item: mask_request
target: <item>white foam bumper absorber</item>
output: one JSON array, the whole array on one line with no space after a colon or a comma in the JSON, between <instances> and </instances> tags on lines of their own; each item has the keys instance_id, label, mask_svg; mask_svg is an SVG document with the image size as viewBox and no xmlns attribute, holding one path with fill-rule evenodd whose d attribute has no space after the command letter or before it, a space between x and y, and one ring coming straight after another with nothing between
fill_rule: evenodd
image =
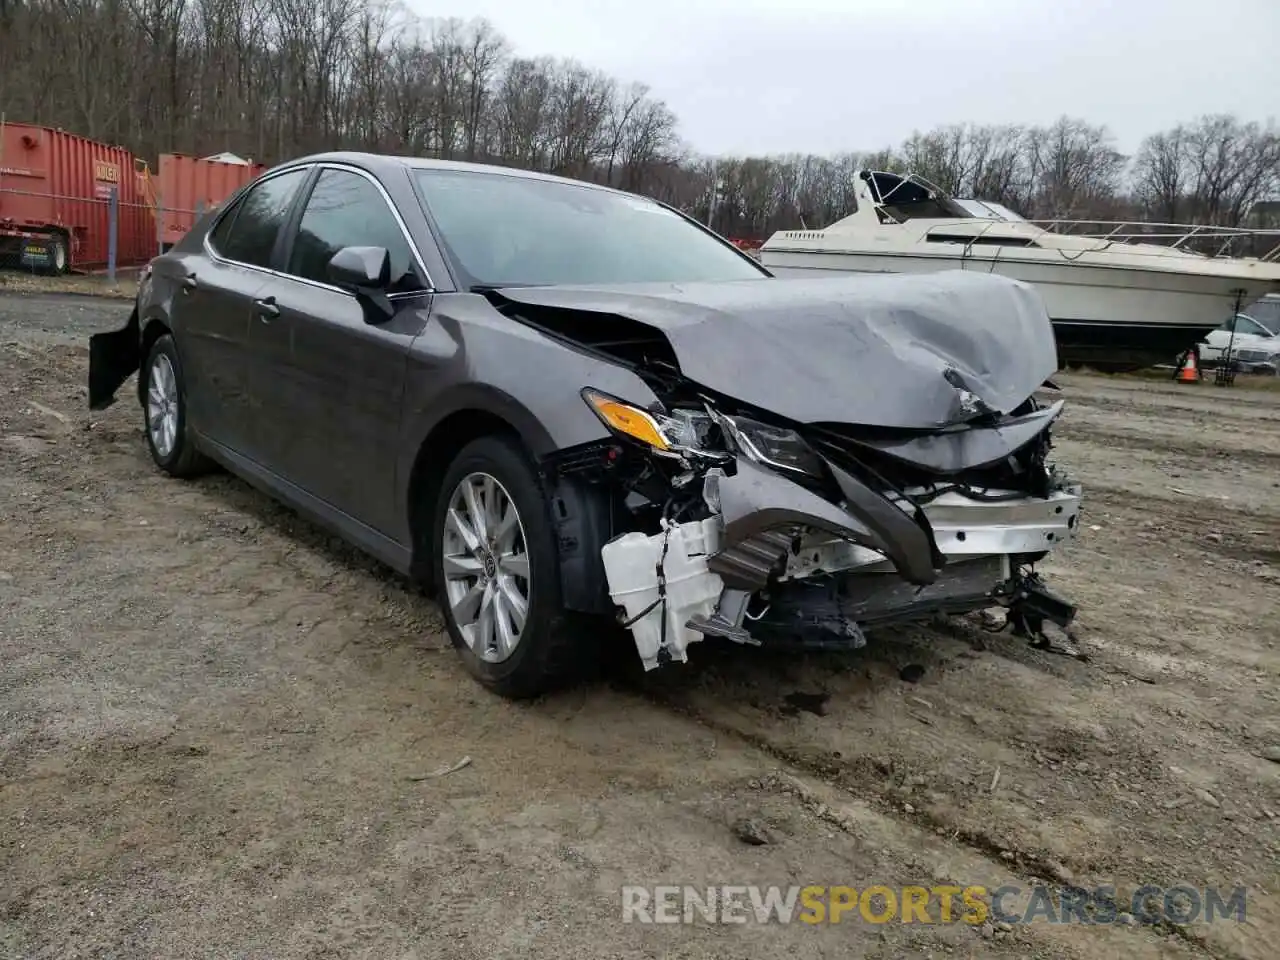
<instances>
[{"instance_id":1,"label":"white foam bumper absorber","mask_svg":"<svg viewBox=\"0 0 1280 960\"><path fill-rule=\"evenodd\" d=\"M721 578L707 569L707 558L719 550L720 520L719 516L702 521L665 525L665 532L651 537L635 531L617 537L602 548L602 556L611 597L625 612L626 621L635 621L630 628L646 671L659 666L661 649L674 661L687 662L687 644L702 639L702 634L685 626L693 615L708 617L715 611L723 588ZM659 563L664 574L660 580Z\"/></svg>"}]
</instances>

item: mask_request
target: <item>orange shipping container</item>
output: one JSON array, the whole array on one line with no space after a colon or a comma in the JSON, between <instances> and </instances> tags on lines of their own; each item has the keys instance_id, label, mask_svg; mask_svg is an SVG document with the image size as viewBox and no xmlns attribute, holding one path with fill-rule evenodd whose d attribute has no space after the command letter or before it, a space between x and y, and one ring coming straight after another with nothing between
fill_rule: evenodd
<instances>
[{"instance_id":1,"label":"orange shipping container","mask_svg":"<svg viewBox=\"0 0 1280 960\"><path fill-rule=\"evenodd\" d=\"M206 158L171 153L160 155L158 175L153 185L160 242L164 249L179 241L202 214L221 203L265 170L265 166L225 154Z\"/></svg>"},{"instance_id":2,"label":"orange shipping container","mask_svg":"<svg viewBox=\"0 0 1280 960\"><path fill-rule=\"evenodd\" d=\"M144 264L156 253L156 227L130 152L55 129L24 124L0 123L0 251L23 263L63 271L73 268L92 269L106 267L109 255L109 211L112 188L116 190L118 207L117 266Z\"/></svg>"}]
</instances>

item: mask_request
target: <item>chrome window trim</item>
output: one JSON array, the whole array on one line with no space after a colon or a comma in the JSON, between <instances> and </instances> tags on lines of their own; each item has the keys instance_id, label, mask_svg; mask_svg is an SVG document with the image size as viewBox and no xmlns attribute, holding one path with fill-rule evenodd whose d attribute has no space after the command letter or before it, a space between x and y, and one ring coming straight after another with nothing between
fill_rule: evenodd
<instances>
[{"instance_id":1,"label":"chrome window trim","mask_svg":"<svg viewBox=\"0 0 1280 960\"><path fill-rule=\"evenodd\" d=\"M377 178L364 169L333 161L323 161L317 163L294 166L275 172L257 181L254 186L276 177L299 171L332 169L361 176L374 185L399 227L415 263L419 268L426 282L426 288L422 290L402 291L388 295L389 300L396 302L435 293L435 287L418 248L412 237L402 216L385 188ZM276 278L289 280L354 298L355 294L341 287L278 270L232 259L218 253L209 242L209 237L217 226L216 222L205 234L202 243L205 254L219 263L233 265L263 273ZM302 212L305 215L305 205Z\"/></svg>"},{"instance_id":2,"label":"chrome window trim","mask_svg":"<svg viewBox=\"0 0 1280 960\"><path fill-rule=\"evenodd\" d=\"M205 233L202 239L202 248L206 255L219 263L237 266L275 276L280 275L270 268L233 259L217 252L210 242L210 238L225 217L243 201L256 188L267 181L298 172L310 173L313 164L303 164L271 172L253 182L239 198L236 206L225 209Z\"/></svg>"}]
</instances>

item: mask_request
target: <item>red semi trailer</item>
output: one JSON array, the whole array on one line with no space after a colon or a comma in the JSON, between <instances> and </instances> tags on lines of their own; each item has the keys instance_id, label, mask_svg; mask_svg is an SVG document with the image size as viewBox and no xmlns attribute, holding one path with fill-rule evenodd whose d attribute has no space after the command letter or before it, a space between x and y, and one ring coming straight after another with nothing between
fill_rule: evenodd
<instances>
[{"instance_id":1,"label":"red semi trailer","mask_svg":"<svg viewBox=\"0 0 1280 960\"><path fill-rule=\"evenodd\" d=\"M264 171L267 166L227 154L201 158L181 154L160 154L157 176L151 178L148 186L149 198L154 205L161 249L167 249L181 239L202 214L217 206Z\"/></svg>"},{"instance_id":2,"label":"red semi trailer","mask_svg":"<svg viewBox=\"0 0 1280 960\"><path fill-rule=\"evenodd\" d=\"M111 200L113 188L116 194L116 265L129 266L146 262L158 252L155 218L143 195L141 179L131 152L55 129L24 124L0 123L0 260L54 273L106 267L109 259Z\"/></svg>"}]
</instances>

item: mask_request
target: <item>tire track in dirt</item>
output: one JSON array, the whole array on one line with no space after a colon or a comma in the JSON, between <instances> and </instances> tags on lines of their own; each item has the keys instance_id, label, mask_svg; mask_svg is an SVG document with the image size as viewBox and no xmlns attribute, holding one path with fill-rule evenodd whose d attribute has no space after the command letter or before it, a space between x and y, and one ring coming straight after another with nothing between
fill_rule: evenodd
<instances>
[{"instance_id":1,"label":"tire track in dirt","mask_svg":"<svg viewBox=\"0 0 1280 960\"><path fill-rule=\"evenodd\" d=\"M926 808L918 808L902 798L910 793L884 785L883 775L893 772L893 765L862 757L857 763L842 762L840 757L829 758L779 744L763 734L742 729L669 692L638 691L649 702L700 725L722 737L730 737L777 760L794 784L797 773L810 776L832 791L873 803L880 814L926 833L940 835L985 860L990 875L1002 877L1001 883L1019 879L1028 886L1045 885L1059 897L1078 883L1073 874L1046 854L1032 850L1012 850L982 830L957 825L951 817L940 816ZM1175 937L1194 949L1197 955L1223 960L1247 960L1250 956L1213 941L1206 934L1163 920L1139 928L1155 942L1164 937ZM817 807L819 816L848 833L857 832L839 817L830 814L830 805L805 796L802 786L794 792Z\"/></svg>"},{"instance_id":2,"label":"tire track in dirt","mask_svg":"<svg viewBox=\"0 0 1280 960\"><path fill-rule=\"evenodd\" d=\"M771 700L768 688L742 706L741 684L709 679L700 651L701 677L673 688L643 689L641 695L724 736L770 754L783 764L817 778L834 790L872 802L880 813L928 831L940 832L986 859L993 869L1013 870L1026 881L1041 880L1056 886L1076 882L1088 887L1119 877L1127 879L1130 893L1140 882L1153 882L1164 886L1202 876L1198 869L1184 869L1197 861L1180 856L1145 869L1136 854L1098 852L1088 859L1073 858L1036 842L1034 833L1006 833L1011 825L992 826L982 811L983 802L971 803L967 798L986 791L990 768L979 778L964 778L938 756L902 749L902 741L911 741L913 725L923 720L925 734L965 719L926 710L879 709L873 722L863 725L866 732L897 728L898 748L886 744L867 753L861 740L847 733L818 739L779 732L781 711L760 711L760 700ZM1063 771L1042 779L1039 790L1048 791L1086 779L1078 774L1088 762L1094 783L1104 771L1126 781L1168 782L1159 758L1164 750L1143 750L1127 736L1116 742L1110 729L1081 749L1084 728L1077 728L1060 738L1036 736L1013 743L1025 762L1011 764L1007 743L998 750L1004 765L997 763L990 785L993 794L1002 769L1016 781L1029 779L1042 746L1053 769ZM1263 955L1225 943L1214 929L1173 930L1165 924L1160 932L1177 934L1209 955L1221 958ZM1154 852L1161 848L1164 832L1155 826L1126 839L1125 845ZM1214 830L1194 811L1185 825L1211 844ZM878 694L867 699L892 700L890 671L877 673ZM1255 913L1276 920L1276 904L1269 898L1251 904ZM1087 815L1106 817L1111 802L1086 804ZM1212 875L1231 870L1229 857L1196 882L1211 882ZM1060 805L1055 815L1070 823L1071 806ZM786 683L770 692L781 704ZM941 710L936 694L921 690ZM1161 789L1154 787L1143 792L1160 797ZM847 691L828 688L835 697ZM858 743L851 756L847 744ZM1183 812L1165 815L1182 819ZM983 729L975 719L975 734ZM1176 809L1186 811L1184 800Z\"/></svg>"},{"instance_id":3,"label":"tire track in dirt","mask_svg":"<svg viewBox=\"0 0 1280 960\"><path fill-rule=\"evenodd\" d=\"M1166 415L1170 412L1189 412L1245 418L1258 415L1274 420L1280 400L1280 379L1240 377L1234 387L1217 387L1210 377L1198 384L1182 384L1139 377L1129 378L1113 378L1069 375L1052 379L1061 386L1060 392L1046 391L1046 395L1066 396L1069 403L1079 402L1085 405L1113 404L1117 403Z\"/></svg>"},{"instance_id":4,"label":"tire track in dirt","mask_svg":"<svg viewBox=\"0 0 1280 960\"><path fill-rule=\"evenodd\" d=\"M1127 429L1099 420L1089 423L1078 418L1064 425L1055 438L1088 444L1098 448L1111 450L1136 448L1183 457L1188 460L1231 463L1242 462L1257 466L1275 475L1280 468L1280 449L1259 449L1247 432L1230 429L1215 430L1211 436L1202 434L1167 436L1154 436L1139 429Z\"/></svg>"},{"instance_id":5,"label":"tire track in dirt","mask_svg":"<svg viewBox=\"0 0 1280 960\"><path fill-rule=\"evenodd\" d=\"M1219 393L1202 397L1198 396L1179 403L1167 403L1137 394L1114 396L1104 396L1076 393L1066 397L1066 418L1070 419L1077 413L1112 413L1140 418L1167 420L1176 428L1198 425L1230 424L1251 428L1264 435L1280 422L1280 390L1274 397L1268 396L1261 402L1250 405L1234 403L1240 395ZM1046 400L1054 399L1052 394L1044 394Z\"/></svg>"},{"instance_id":6,"label":"tire track in dirt","mask_svg":"<svg viewBox=\"0 0 1280 960\"><path fill-rule=\"evenodd\" d=\"M1202 523L1227 512L1254 518L1254 526L1265 525L1280 516L1280 483L1274 469L1242 458L1221 457L1209 461L1181 455L1171 448L1177 444L1111 447L1060 435L1053 446L1057 461L1065 467L1068 476L1083 483L1085 497L1081 522L1088 524L1095 494L1129 498L1146 504L1150 513L1160 515L1170 506L1192 501L1199 505Z\"/></svg>"}]
</instances>

